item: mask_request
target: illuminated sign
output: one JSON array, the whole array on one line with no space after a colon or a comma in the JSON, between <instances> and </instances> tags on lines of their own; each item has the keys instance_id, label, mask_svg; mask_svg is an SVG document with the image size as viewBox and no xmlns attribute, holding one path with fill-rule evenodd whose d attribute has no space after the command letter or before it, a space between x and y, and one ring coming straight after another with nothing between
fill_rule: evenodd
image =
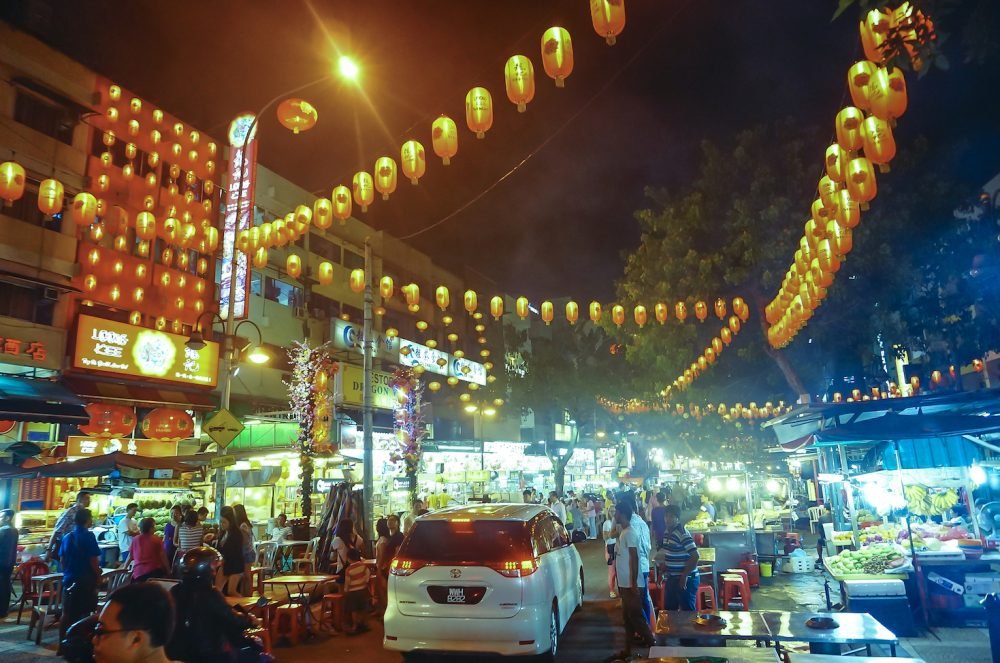
<instances>
[{"instance_id":1,"label":"illuminated sign","mask_svg":"<svg viewBox=\"0 0 1000 663\"><path fill-rule=\"evenodd\" d=\"M58 370L62 368L62 358L65 346L65 334L63 330L13 319L0 317L0 362Z\"/></svg>"},{"instance_id":2,"label":"illuminated sign","mask_svg":"<svg viewBox=\"0 0 1000 663\"><path fill-rule=\"evenodd\" d=\"M169 457L176 456L177 443L173 442L147 439L118 438L112 439L103 439L80 436L68 436L66 444L66 456L70 458L95 456L118 452L134 455L153 457Z\"/></svg>"},{"instance_id":3,"label":"illuminated sign","mask_svg":"<svg viewBox=\"0 0 1000 663\"><path fill-rule=\"evenodd\" d=\"M363 405L363 368L347 364L341 364L341 369L337 373L335 379L335 399L337 404L345 404L357 406ZM399 404L391 385L392 375L381 371L372 371L371 394L372 407L378 409L393 410Z\"/></svg>"},{"instance_id":4,"label":"illuminated sign","mask_svg":"<svg viewBox=\"0 0 1000 663\"><path fill-rule=\"evenodd\" d=\"M250 286L248 255L241 251L236 251L236 237L239 231L250 229L254 197L254 186L256 162L256 148L255 131L247 138L254 120L253 114L242 114L231 122L228 133L230 148L226 197L225 218L223 225L223 233L220 288L220 316L225 319L230 309L230 294L234 295L234 319L244 319L248 317L248 305ZM235 270L235 285L231 284Z\"/></svg>"},{"instance_id":5,"label":"illuminated sign","mask_svg":"<svg viewBox=\"0 0 1000 663\"><path fill-rule=\"evenodd\" d=\"M185 489L190 488L190 482L186 480L174 479L140 479L138 484L140 488L157 489Z\"/></svg>"},{"instance_id":6,"label":"illuminated sign","mask_svg":"<svg viewBox=\"0 0 1000 663\"><path fill-rule=\"evenodd\" d=\"M485 365L463 358L459 358L452 356L449 362L449 366L448 375L463 381L477 384L481 386L485 386L487 382L486 377L487 377Z\"/></svg>"},{"instance_id":7,"label":"illuminated sign","mask_svg":"<svg viewBox=\"0 0 1000 663\"><path fill-rule=\"evenodd\" d=\"M360 354L363 353L363 327L338 319L333 321L332 328L332 341L334 346L340 349L346 349ZM386 336L378 332L374 334L373 357L385 356L392 361L396 361L399 351L399 338Z\"/></svg>"},{"instance_id":8,"label":"illuminated sign","mask_svg":"<svg viewBox=\"0 0 1000 663\"><path fill-rule=\"evenodd\" d=\"M449 355L446 353L406 339L399 339L399 364L410 367L421 366L427 371L442 375L448 375Z\"/></svg>"},{"instance_id":9,"label":"illuminated sign","mask_svg":"<svg viewBox=\"0 0 1000 663\"><path fill-rule=\"evenodd\" d=\"M194 350L185 346L188 337L80 314L78 321L73 367L90 371L161 380L194 385L213 386L217 385L217 372L220 344L208 340L202 350Z\"/></svg>"}]
</instances>

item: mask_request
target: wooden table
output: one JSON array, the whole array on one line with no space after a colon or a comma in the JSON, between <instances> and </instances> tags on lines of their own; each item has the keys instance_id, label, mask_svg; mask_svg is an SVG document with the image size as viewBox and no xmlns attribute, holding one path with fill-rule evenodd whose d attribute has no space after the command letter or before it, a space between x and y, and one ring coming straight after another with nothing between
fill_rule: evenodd
<instances>
[{"instance_id":1,"label":"wooden table","mask_svg":"<svg viewBox=\"0 0 1000 663\"><path fill-rule=\"evenodd\" d=\"M726 659L732 663L779 663L779 659L775 651L770 648L742 647L675 647L671 646L661 647L650 647L648 658L638 659L637 663L646 661L653 662L660 658L678 658L717 657Z\"/></svg>"},{"instance_id":2,"label":"wooden table","mask_svg":"<svg viewBox=\"0 0 1000 663\"><path fill-rule=\"evenodd\" d=\"M276 601L270 596L247 597L239 597L225 596L226 603L235 608L239 608L261 620L263 628L269 631L271 627L271 608L276 606L281 602ZM263 597L264 603L260 604Z\"/></svg>"},{"instance_id":3,"label":"wooden table","mask_svg":"<svg viewBox=\"0 0 1000 663\"><path fill-rule=\"evenodd\" d=\"M306 629L309 633L310 622L309 597L307 589L310 585L314 586L335 581L335 576L327 575L283 575L264 580L262 584L267 585L279 585L284 587L290 604L301 603L304 607L304 616ZM296 587L297 591L293 594L292 587Z\"/></svg>"}]
</instances>

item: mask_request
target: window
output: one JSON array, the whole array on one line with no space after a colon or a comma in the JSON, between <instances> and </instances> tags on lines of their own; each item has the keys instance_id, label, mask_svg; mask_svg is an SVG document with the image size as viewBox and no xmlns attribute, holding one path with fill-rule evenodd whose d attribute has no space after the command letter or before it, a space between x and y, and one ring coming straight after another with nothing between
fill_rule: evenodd
<instances>
[{"instance_id":1,"label":"window","mask_svg":"<svg viewBox=\"0 0 1000 663\"><path fill-rule=\"evenodd\" d=\"M330 262L337 264L341 264L341 246L336 244L325 238L317 234L311 234L309 241L309 248L315 254Z\"/></svg>"},{"instance_id":2,"label":"window","mask_svg":"<svg viewBox=\"0 0 1000 663\"><path fill-rule=\"evenodd\" d=\"M76 121L73 111L55 101L33 92L19 87L16 92L14 119L18 122L68 145L72 144L74 126Z\"/></svg>"},{"instance_id":3,"label":"window","mask_svg":"<svg viewBox=\"0 0 1000 663\"><path fill-rule=\"evenodd\" d=\"M350 270L357 269L364 269L364 260L363 256L348 249L344 248L343 253L343 263L346 268Z\"/></svg>"},{"instance_id":4,"label":"window","mask_svg":"<svg viewBox=\"0 0 1000 663\"><path fill-rule=\"evenodd\" d=\"M301 288L272 277L265 277L263 296L267 299L274 301L286 306L295 307L303 306L303 297Z\"/></svg>"},{"instance_id":5,"label":"window","mask_svg":"<svg viewBox=\"0 0 1000 663\"><path fill-rule=\"evenodd\" d=\"M29 179L26 183L24 196L7 207L0 206L0 214L33 224L58 233L61 229L62 214L59 213L48 219L38 208L37 200L38 196L39 180ZM66 190L64 197L64 210L75 194Z\"/></svg>"},{"instance_id":6,"label":"window","mask_svg":"<svg viewBox=\"0 0 1000 663\"><path fill-rule=\"evenodd\" d=\"M54 301L45 298L44 293L45 288L41 286L24 286L0 280L0 315L45 325L52 325Z\"/></svg>"},{"instance_id":7,"label":"window","mask_svg":"<svg viewBox=\"0 0 1000 663\"><path fill-rule=\"evenodd\" d=\"M547 519L542 518L538 518L533 521L532 528L532 541L534 556L537 557L551 551L551 528L547 524Z\"/></svg>"},{"instance_id":8,"label":"window","mask_svg":"<svg viewBox=\"0 0 1000 663\"><path fill-rule=\"evenodd\" d=\"M312 291L310 294L310 307L313 311L314 317L320 317L314 313L321 311L327 319L332 319L338 317L340 312L340 304L336 301Z\"/></svg>"},{"instance_id":9,"label":"window","mask_svg":"<svg viewBox=\"0 0 1000 663\"><path fill-rule=\"evenodd\" d=\"M251 271L250 292L253 295L262 296L263 292L263 280L264 278L262 274L256 271Z\"/></svg>"},{"instance_id":10,"label":"window","mask_svg":"<svg viewBox=\"0 0 1000 663\"><path fill-rule=\"evenodd\" d=\"M502 562L518 559L525 559L529 554L525 523L520 521L477 520L465 521L423 520L415 523L413 530L406 538L400 547L399 556L412 560L445 563L476 562L481 563Z\"/></svg>"}]
</instances>

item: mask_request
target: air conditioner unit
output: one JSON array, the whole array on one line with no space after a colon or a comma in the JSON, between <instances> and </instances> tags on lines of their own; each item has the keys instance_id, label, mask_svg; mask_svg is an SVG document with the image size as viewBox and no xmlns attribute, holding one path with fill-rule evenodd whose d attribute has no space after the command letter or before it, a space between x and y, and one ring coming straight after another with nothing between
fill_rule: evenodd
<instances>
[{"instance_id":1,"label":"air conditioner unit","mask_svg":"<svg viewBox=\"0 0 1000 663\"><path fill-rule=\"evenodd\" d=\"M43 299L51 301L57 301L59 298L59 292L56 288L46 287L43 290Z\"/></svg>"}]
</instances>

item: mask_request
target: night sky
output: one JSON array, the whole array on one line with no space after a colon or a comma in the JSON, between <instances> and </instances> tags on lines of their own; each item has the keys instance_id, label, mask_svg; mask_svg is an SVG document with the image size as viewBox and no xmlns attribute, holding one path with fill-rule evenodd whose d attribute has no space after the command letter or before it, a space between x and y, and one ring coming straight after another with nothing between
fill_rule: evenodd
<instances>
[{"instance_id":1,"label":"night sky","mask_svg":"<svg viewBox=\"0 0 1000 663\"><path fill-rule=\"evenodd\" d=\"M503 290L537 299L562 296L612 298L614 281L622 272L622 255L639 241L633 212L645 205L645 186L682 187L697 170L700 140L727 141L737 130L788 115L815 129L817 170L844 98L847 68L861 55L854 13L831 22L835 1L626 0L628 23L614 48L593 32L586 0L440 0L361 2L281 0L176 0L170 3L36 0L0 10L8 18L79 61L220 139L236 113L255 110L280 92L322 76L336 59L333 45L361 60L363 94L333 79L300 94L318 108L319 124L297 137L280 126L271 110L260 123L261 162L309 190L325 194L385 154L399 160L399 146L410 137L420 140L428 151L427 174L415 188L401 174L397 191L387 203L378 199L360 219L401 237L446 218L492 185L490 192L412 243L456 270L466 264L495 280ZM930 136L942 169L957 170L977 187L1000 171L999 89L989 66L963 65L955 38L951 72L931 71L922 81L909 76L910 109L895 133L901 147L920 133ZM570 30L577 62L565 89L557 89L542 70L539 52L542 31L557 24ZM523 115L507 100L503 84L503 62L517 52L531 57L536 69L536 97ZM475 85L487 86L494 98L495 121L485 140L477 140L464 124L464 94ZM430 123L440 112L450 115L459 126L459 154L444 168L431 149ZM528 161L498 185L497 180L529 155Z\"/></svg>"}]
</instances>

